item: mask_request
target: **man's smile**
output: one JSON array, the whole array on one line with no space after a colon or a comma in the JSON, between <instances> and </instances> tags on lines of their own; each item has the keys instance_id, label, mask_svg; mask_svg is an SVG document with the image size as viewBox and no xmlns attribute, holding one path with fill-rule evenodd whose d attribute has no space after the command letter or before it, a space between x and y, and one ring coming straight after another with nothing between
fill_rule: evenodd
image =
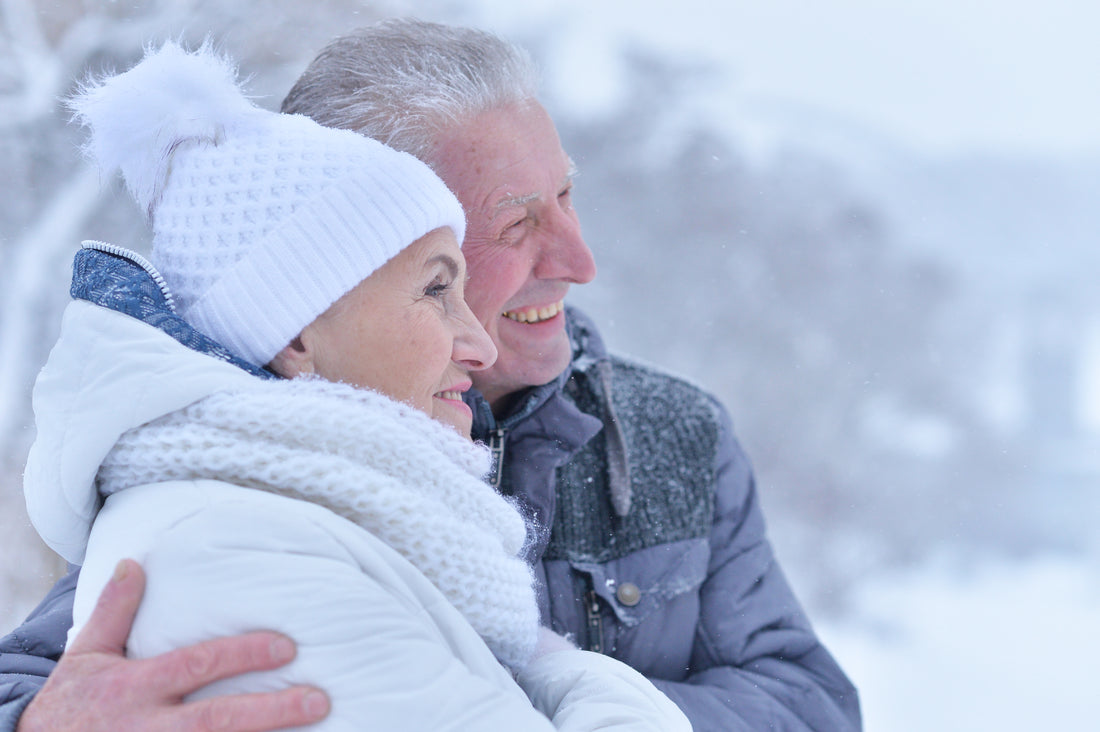
<instances>
[{"instance_id":1,"label":"man's smile","mask_svg":"<svg viewBox=\"0 0 1100 732\"><path fill-rule=\"evenodd\" d=\"M536 323L548 320L558 315L564 308L564 300L538 308L530 308L522 310L510 311L505 311L502 315L514 321L524 323Z\"/></svg>"}]
</instances>

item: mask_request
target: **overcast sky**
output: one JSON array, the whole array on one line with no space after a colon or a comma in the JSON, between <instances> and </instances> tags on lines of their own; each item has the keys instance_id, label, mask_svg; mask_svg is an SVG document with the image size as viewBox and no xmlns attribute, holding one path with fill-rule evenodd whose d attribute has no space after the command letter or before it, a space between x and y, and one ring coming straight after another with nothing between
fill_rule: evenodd
<instances>
[{"instance_id":1,"label":"overcast sky","mask_svg":"<svg viewBox=\"0 0 1100 732\"><path fill-rule=\"evenodd\" d=\"M573 101L597 112L602 99L614 98L616 47L634 41L681 54L702 54L728 65L729 79L723 99L731 116L759 118L808 104L834 117L887 133L918 149L939 152L980 149L1036 154L1100 154L1100 44L1094 39L1100 24L1100 4L1094 0L921 0L783 0L714 2L707 0L539 0L521 4L482 0L480 23L510 35L530 31L555 40L559 58L569 61L561 70Z\"/></svg>"}]
</instances>

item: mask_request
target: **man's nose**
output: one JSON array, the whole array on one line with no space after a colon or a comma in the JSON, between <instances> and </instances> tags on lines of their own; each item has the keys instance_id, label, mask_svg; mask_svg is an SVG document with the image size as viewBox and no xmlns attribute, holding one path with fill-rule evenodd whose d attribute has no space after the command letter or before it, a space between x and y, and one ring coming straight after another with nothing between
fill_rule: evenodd
<instances>
[{"instance_id":1,"label":"man's nose","mask_svg":"<svg viewBox=\"0 0 1100 732\"><path fill-rule=\"evenodd\" d=\"M582 236L579 223L574 216L570 216L564 212L560 212L554 217L553 225L539 232L542 237L537 261L534 269L536 277L543 279L557 279L579 284L590 282L596 276L596 267L593 255Z\"/></svg>"}]
</instances>

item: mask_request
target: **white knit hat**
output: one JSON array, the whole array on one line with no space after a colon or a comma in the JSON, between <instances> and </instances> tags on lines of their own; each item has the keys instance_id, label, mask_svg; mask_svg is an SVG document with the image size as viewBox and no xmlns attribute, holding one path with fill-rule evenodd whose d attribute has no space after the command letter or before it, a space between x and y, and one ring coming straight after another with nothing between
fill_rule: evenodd
<instances>
[{"instance_id":1,"label":"white knit hat","mask_svg":"<svg viewBox=\"0 0 1100 732\"><path fill-rule=\"evenodd\" d=\"M418 159L350 131L325 128L303 116L272 113L256 107L241 93L232 64L216 55L207 44L192 54L169 41L129 71L83 88L70 103L76 119L92 131L87 149L106 172L120 167L132 195L147 211L153 230L152 260L175 294L180 314L196 328L255 364L264 365L330 305L411 243L439 227L450 227L461 244L466 223L460 203L433 172Z\"/></svg>"}]
</instances>

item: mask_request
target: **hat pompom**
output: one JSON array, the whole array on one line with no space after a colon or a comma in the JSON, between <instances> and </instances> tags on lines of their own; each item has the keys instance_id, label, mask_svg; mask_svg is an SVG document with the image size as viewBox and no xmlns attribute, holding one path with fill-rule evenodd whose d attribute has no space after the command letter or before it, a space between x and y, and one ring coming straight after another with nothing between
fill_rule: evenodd
<instances>
[{"instance_id":1,"label":"hat pompom","mask_svg":"<svg viewBox=\"0 0 1100 732\"><path fill-rule=\"evenodd\" d=\"M84 149L106 173L120 168L130 192L151 218L167 179L173 150L191 142L215 144L221 139L226 128L260 111L243 96L236 82L236 69L229 61L217 55L208 42L192 54L169 40L158 50L148 52L142 62L128 71L102 81L85 83L67 103L77 121L92 132Z\"/></svg>"}]
</instances>

